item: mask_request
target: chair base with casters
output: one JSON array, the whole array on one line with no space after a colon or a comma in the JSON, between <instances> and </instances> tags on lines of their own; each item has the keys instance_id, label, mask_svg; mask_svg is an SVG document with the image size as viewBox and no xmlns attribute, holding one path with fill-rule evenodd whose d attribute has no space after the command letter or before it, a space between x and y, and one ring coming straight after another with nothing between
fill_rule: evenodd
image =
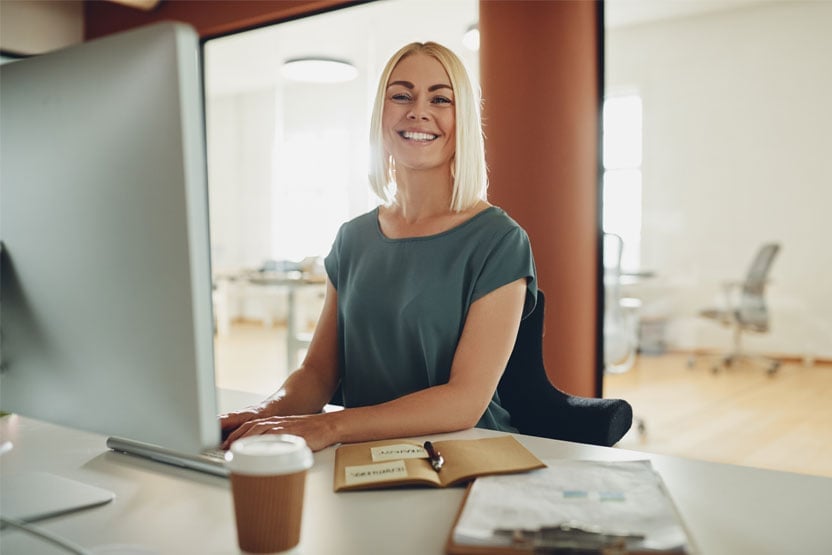
<instances>
[{"instance_id":1,"label":"chair base with casters","mask_svg":"<svg viewBox=\"0 0 832 555\"><path fill-rule=\"evenodd\" d=\"M711 371L715 374L719 373L721 370L731 368L739 365L743 363L750 363L765 367L766 374L773 377L778 371L782 363L778 360L761 355L754 355L742 353L734 353L719 357L711 366ZM696 358L692 357L688 361L688 367L693 368L696 364Z\"/></svg>"},{"instance_id":2,"label":"chair base with casters","mask_svg":"<svg viewBox=\"0 0 832 555\"><path fill-rule=\"evenodd\" d=\"M531 314L521 322L514 348L497 389L501 404L511 415L511 423L521 434L610 447L618 442L632 426L632 408L626 401L618 399L585 398L568 394L556 388L549 380L543 363L542 348L543 320L545 299L543 293L539 291L537 305ZM342 392L340 384L331 400L330 405L344 405Z\"/></svg>"},{"instance_id":3,"label":"chair base with casters","mask_svg":"<svg viewBox=\"0 0 832 555\"><path fill-rule=\"evenodd\" d=\"M742 330L739 326L735 326L733 332L733 338L732 349L726 354L719 356L713 356L713 361L711 365L711 371L716 374L723 370L746 364L764 367L768 376L774 376L781 366L782 362L777 359L759 354L748 353L744 351L741 344ZM692 368L696 365L697 355L691 355L688 360L688 367ZM712 318L720 318L716 316L705 316ZM703 315L709 311L703 311Z\"/></svg>"},{"instance_id":4,"label":"chair base with casters","mask_svg":"<svg viewBox=\"0 0 832 555\"><path fill-rule=\"evenodd\" d=\"M716 373L723 369L746 363L751 364L757 364L766 368L766 373L771 376L778 372L782 362L776 359L757 354L746 353L742 347L742 336L744 331L756 331L762 333L768 331L767 327L758 329L748 325L744 326L740 320L740 315L730 311L714 309L700 311L701 316L709 319L718 321L724 325L732 327L733 338L731 351L719 357L711 366L712 372Z\"/></svg>"}]
</instances>

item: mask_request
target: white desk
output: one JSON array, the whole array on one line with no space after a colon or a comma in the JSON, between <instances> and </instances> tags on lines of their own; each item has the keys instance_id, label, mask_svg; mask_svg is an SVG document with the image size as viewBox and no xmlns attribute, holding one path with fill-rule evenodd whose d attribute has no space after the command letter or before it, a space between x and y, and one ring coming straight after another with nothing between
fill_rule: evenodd
<instances>
[{"instance_id":1,"label":"white desk","mask_svg":"<svg viewBox=\"0 0 832 555\"><path fill-rule=\"evenodd\" d=\"M229 485L227 480L107 451L103 436L72 430L16 416L0 418L0 436L15 443L14 450L1 458L2 472L45 471L115 491L117 498L107 505L40 522L38 526L90 548L110 544L138 544L165 554L238 554ZM519 440L541 458L578 458L612 460L649 458L662 476L702 555L786 554L829 554L832 547L832 479L681 459L517 435ZM334 448L315 453L315 463L308 477L301 545L303 555L381 554L412 555L441 554L464 489L414 489L332 493ZM63 553L18 531L5 530L0 533L0 551L3 555ZM495 433L482 430L472 430L447 436L461 438L487 437Z\"/></svg>"}]
</instances>

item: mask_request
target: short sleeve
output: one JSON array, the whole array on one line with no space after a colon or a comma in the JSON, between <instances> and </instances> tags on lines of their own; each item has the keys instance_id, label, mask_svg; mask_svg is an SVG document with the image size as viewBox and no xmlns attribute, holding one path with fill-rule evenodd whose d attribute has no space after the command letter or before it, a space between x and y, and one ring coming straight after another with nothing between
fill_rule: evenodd
<instances>
[{"instance_id":1,"label":"short sleeve","mask_svg":"<svg viewBox=\"0 0 832 555\"><path fill-rule=\"evenodd\" d=\"M337 291L339 284L340 253L344 229L343 224L339 229L330 251L324 260L324 264L327 275L330 281Z\"/></svg>"},{"instance_id":2,"label":"short sleeve","mask_svg":"<svg viewBox=\"0 0 832 555\"><path fill-rule=\"evenodd\" d=\"M524 230L518 226L514 226L507 231L494 246L488 256L481 270L474 287L473 300L476 300L501 287L522 278L527 278L526 295L522 317L524 318L532 312L536 304L537 294L536 269L529 239Z\"/></svg>"}]
</instances>

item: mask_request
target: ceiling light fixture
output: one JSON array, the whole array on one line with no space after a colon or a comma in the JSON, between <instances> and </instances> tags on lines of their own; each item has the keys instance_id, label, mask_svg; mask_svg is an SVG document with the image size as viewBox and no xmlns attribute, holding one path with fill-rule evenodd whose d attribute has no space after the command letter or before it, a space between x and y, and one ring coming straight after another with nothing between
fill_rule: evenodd
<instances>
[{"instance_id":1,"label":"ceiling light fixture","mask_svg":"<svg viewBox=\"0 0 832 555\"><path fill-rule=\"evenodd\" d=\"M480 35L478 26L476 23L469 26L464 35L462 41L464 46L470 50L475 51L479 50L480 44Z\"/></svg>"},{"instance_id":2,"label":"ceiling light fixture","mask_svg":"<svg viewBox=\"0 0 832 555\"><path fill-rule=\"evenodd\" d=\"M146 11L150 11L157 7L161 0L110 0L110 2L133 8Z\"/></svg>"},{"instance_id":3,"label":"ceiling light fixture","mask_svg":"<svg viewBox=\"0 0 832 555\"><path fill-rule=\"evenodd\" d=\"M282 67L282 75L286 78L293 81L313 83L336 83L349 81L357 77L358 71L350 62L329 58L307 58L287 59Z\"/></svg>"}]
</instances>

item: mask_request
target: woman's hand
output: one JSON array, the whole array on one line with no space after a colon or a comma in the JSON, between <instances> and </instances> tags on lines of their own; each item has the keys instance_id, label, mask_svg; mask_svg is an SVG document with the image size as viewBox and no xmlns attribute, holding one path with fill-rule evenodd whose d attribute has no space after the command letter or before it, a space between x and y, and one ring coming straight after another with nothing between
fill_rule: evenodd
<instances>
[{"instance_id":1,"label":"woman's hand","mask_svg":"<svg viewBox=\"0 0 832 555\"><path fill-rule=\"evenodd\" d=\"M224 449L228 449L233 442L243 437L266 434L290 434L303 437L311 450L318 451L337 442L332 423L333 413L324 413L311 415L293 416L274 416L262 418L251 418L242 422L230 433L221 446ZM246 415L245 410L238 413L230 413L243 419ZM228 414L231 423L231 416Z\"/></svg>"},{"instance_id":2,"label":"woman's hand","mask_svg":"<svg viewBox=\"0 0 832 555\"><path fill-rule=\"evenodd\" d=\"M219 416L223 441L242 425L252 420L260 419L265 417L262 407L256 406L252 406L240 410L227 413Z\"/></svg>"}]
</instances>

